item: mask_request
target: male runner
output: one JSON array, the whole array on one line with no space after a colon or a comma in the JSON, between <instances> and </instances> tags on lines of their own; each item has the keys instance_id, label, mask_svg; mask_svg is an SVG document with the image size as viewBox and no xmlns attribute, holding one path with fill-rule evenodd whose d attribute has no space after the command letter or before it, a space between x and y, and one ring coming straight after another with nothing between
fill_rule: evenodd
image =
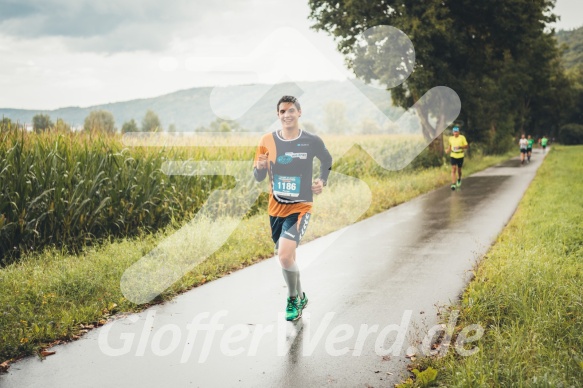
<instances>
[{"instance_id":1,"label":"male runner","mask_svg":"<svg viewBox=\"0 0 583 388\"><path fill-rule=\"evenodd\" d=\"M459 133L459 126L453 126L453 136L450 136L449 141L449 145L445 153L451 153L450 158L452 169L452 181L451 190L454 191L461 186L462 170L463 163L464 159L464 150L468 148L469 146L465 137ZM457 176L457 182L456 179L456 174Z\"/></svg>"},{"instance_id":2,"label":"male runner","mask_svg":"<svg viewBox=\"0 0 583 388\"><path fill-rule=\"evenodd\" d=\"M524 164L525 160L525 156L527 153L528 141L525 136L525 134L522 134L521 138L519 141L520 152L521 164Z\"/></svg>"},{"instance_id":3,"label":"male runner","mask_svg":"<svg viewBox=\"0 0 583 388\"><path fill-rule=\"evenodd\" d=\"M299 319L309 300L301 288L299 269L296 263L296 248L306 231L312 206L313 194L320 194L326 185L332 163L332 157L320 138L299 128L298 120L302 113L300 104L296 98L291 96L284 96L277 102L277 113L283 129L263 135L256 152L254 167L254 175L257 181L263 181L269 174L270 190L268 207L272 236L277 250L288 292L286 311L286 320L291 321ZM312 182L314 157L318 158L321 163L319 178Z\"/></svg>"},{"instance_id":4,"label":"male runner","mask_svg":"<svg viewBox=\"0 0 583 388\"><path fill-rule=\"evenodd\" d=\"M531 135L528 135L527 142L528 142L527 147L527 162L530 163L531 156L532 154L532 150L534 142L534 140Z\"/></svg>"},{"instance_id":5,"label":"male runner","mask_svg":"<svg viewBox=\"0 0 583 388\"><path fill-rule=\"evenodd\" d=\"M543 135L542 139L541 140L541 144L543 151L544 154L546 151L546 147L548 142L548 138L547 137Z\"/></svg>"}]
</instances>

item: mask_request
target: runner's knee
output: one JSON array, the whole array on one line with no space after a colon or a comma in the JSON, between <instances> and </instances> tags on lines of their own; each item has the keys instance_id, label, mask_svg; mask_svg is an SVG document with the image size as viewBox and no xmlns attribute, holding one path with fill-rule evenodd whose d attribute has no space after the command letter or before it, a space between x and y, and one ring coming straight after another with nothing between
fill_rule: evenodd
<instances>
[{"instance_id":1,"label":"runner's knee","mask_svg":"<svg viewBox=\"0 0 583 388\"><path fill-rule=\"evenodd\" d=\"M279 247L278 254L280 263L283 268L288 268L293 265L295 261L294 259L295 247L296 243L292 240L288 240L282 237L279 242Z\"/></svg>"}]
</instances>

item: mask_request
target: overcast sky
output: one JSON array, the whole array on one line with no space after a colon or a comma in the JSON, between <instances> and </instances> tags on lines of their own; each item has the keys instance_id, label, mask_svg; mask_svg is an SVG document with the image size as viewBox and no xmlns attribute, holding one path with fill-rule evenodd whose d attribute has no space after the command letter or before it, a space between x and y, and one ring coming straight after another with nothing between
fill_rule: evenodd
<instances>
[{"instance_id":1,"label":"overcast sky","mask_svg":"<svg viewBox=\"0 0 583 388\"><path fill-rule=\"evenodd\" d=\"M333 41L326 33L310 31L307 17L309 9L306 1L250 0L165 0L0 0L0 108L52 109L68 106L87 106L156 96L191 87L254 83L273 83L289 80L298 81L344 79L349 73L344 69L342 57L336 53ZM556 12L562 18L557 24L558 29L570 29L582 26L583 0L558 0Z\"/></svg>"}]
</instances>

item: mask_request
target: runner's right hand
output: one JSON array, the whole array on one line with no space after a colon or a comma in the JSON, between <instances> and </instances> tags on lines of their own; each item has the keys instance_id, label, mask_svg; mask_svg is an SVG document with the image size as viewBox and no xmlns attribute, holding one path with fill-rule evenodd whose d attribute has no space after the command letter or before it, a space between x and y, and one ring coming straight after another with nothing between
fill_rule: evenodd
<instances>
[{"instance_id":1,"label":"runner's right hand","mask_svg":"<svg viewBox=\"0 0 583 388\"><path fill-rule=\"evenodd\" d=\"M268 165L268 154L260 154L258 157L257 165L257 169L259 170L266 169Z\"/></svg>"}]
</instances>

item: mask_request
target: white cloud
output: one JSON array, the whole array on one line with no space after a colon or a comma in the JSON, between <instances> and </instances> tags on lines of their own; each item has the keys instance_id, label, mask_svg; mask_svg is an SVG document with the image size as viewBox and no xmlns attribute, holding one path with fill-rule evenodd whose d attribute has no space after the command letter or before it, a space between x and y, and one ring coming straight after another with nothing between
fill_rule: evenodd
<instances>
[{"instance_id":1,"label":"white cloud","mask_svg":"<svg viewBox=\"0 0 583 388\"><path fill-rule=\"evenodd\" d=\"M0 62L0 75L4 92L0 96L0 107L51 109L67 106L86 106L156 96L196 86L216 86L262 82L267 83L280 82L286 74L288 80L298 81L342 78L342 58L325 38L304 27L301 33L295 29L250 28L237 34L218 25L204 34L186 38L177 36L167 42L168 48L158 52L147 51L121 52L106 54L80 50L74 51L69 42L59 37L47 37L25 40L0 36L0 48L10 54L7 59ZM247 17L246 24L253 18Z\"/></svg>"},{"instance_id":2,"label":"white cloud","mask_svg":"<svg viewBox=\"0 0 583 388\"><path fill-rule=\"evenodd\" d=\"M329 79L343 76L332 75L335 69L342 67L342 57L335 51L332 39L324 34L309 30L307 3L264 0L251 0L244 2L232 0L205 1L173 0L162 2L151 0L107 0L98 2L85 0L1 0L3 4L0 19L0 79L4 88L0 98L0 107L51 109L67 106L86 106L156 96L191 87L240 84L258 82L279 82L284 72L295 81ZM277 36L287 25L291 40L280 45ZM336 64L331 68L328 60Z\"/></svg>"},{"instance_id":3,"label":"white cloud","mask_svg":"<svg viewBox=\"0 0 583 388\"><path fill-rule=\"evenodd\" d=\"M580 15L583 15L583 2L580 0L557 0L555 6L554 13L560 17L559 21L555 23L557 29L567 29L565 30L574 29L583 26L583 20Z\"/></svg>"},{"instance_id":4,"label":"white cloud","mask_svg":"<svg viewBox=\"0 0 583 388\"><path fill-rule=\"evenodd\" d=\"M31 39L49 37L62 37L65 44L76 50L112 53L117 52L147 50L157 51L164 50L175 35L185 36L204 33L206 29L214 25L217 19L228 19L229 15L235 15L244 9L244 2L229 0L200 1L180 0L157 1L153 0L17 0L3 0L2 11L0 18L0 34L25 39Z\"/></svg>"},{"instance_id":5,"label":"white cloud","mask_svg":"<svg viewBox=\"0 0 583 388\"><path fill-rule=\"evenodd\" d=\"M244 2L232 0L167 0L162 2L155 0L0 0L0 81L2 88L0 107L47 109L76 105L85 106L156 96L191 87L240 84L259 82L278 82L285 74L292 82L341 78L349 72L342 71L343 59L336 51L332 38L324 33L309 30L307 2L286 2L270 0L248 0ZM570 28L568 22L581 14L581 0L558 0L556 12L564 17L558 28Z\"/></svg>"}]
</instances>

